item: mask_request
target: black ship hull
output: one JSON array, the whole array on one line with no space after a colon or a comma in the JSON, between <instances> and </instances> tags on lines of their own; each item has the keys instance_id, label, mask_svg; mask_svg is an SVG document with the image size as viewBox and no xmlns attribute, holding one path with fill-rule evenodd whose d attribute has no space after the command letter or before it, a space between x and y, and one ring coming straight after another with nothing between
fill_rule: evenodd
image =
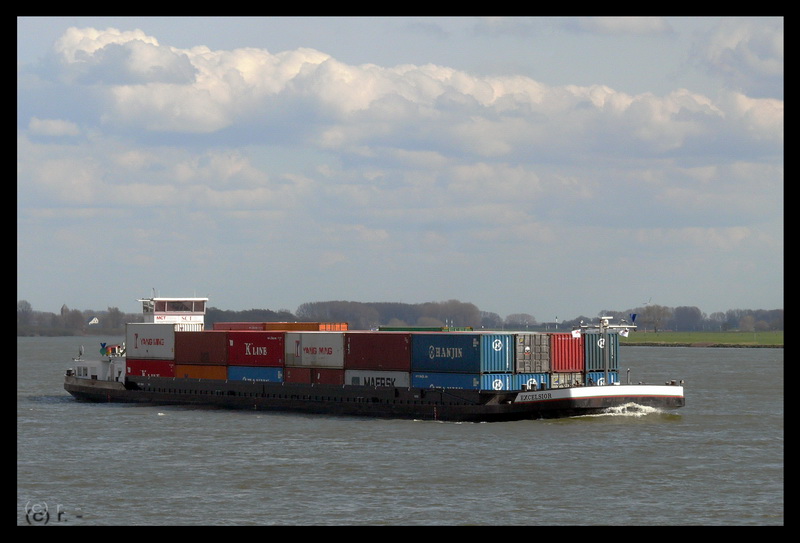
<instances>
[{"instance_id":1,"label":"black ship hull","mask_svg":"<svg viewBox=\"0 0 800 543\"><path fill-rule=\"evenodd\" d=\"M612 408L633 404L666 409L684 407L683 386L629 385L586 387L524 392L499 392L458 389L433 389L262 382L154 377L127 377L123 383L85 379L67 375L64 389L78 400L94 402L118 402L163 405L187 405L262 411L286 411L313 414L467 422L493 422L564 417L602 413Z\"/></svg>"}]
</instances>

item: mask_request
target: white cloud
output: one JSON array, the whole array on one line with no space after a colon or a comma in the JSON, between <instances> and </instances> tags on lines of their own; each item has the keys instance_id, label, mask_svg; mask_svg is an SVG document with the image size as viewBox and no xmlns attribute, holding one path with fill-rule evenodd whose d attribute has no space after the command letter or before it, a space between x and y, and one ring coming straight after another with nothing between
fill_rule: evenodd
<instances>
[{"instance_id":1,"label":"white cloud","mask_svg":"<svg viewBox=\"0 0 800 543\"><path fill-rule=\"evenodd\" d=\"M79 135L80 131L78 127L75 123L69 121L53 119L39 119L33 116L29 123L29 130L32 135L57 136L74 136Z\"/></svg>"},{"instance_id":2,"label":"white cloud","mask_svg":"<svg viewBox=\"0 0 800 543\"><path fill-rule=\"evenodd\" d=\"M418 301L421 283L440 297L469 300L490 311L486 284L477 278L494 273L504 288L522 288L533 271L555 293L558 280L579 279L587 261L602 261L611 270L640 261L656 282L679 270L682 257L701 259L704 248L733 257L736 252L782 247L783 149L783 98L750 95L744 85L710 94L675 85L665 92L625 92L615 85L615 72L634 69L619 62L605 79L585 84L499 70L490 75L433 62L351 63L312 46L275 51L243 41L239 47L217 48L191 41L184 48L172 45L169 33L156 38L145 31L71 27L56 41L58 65L44 61L18 79L18 172L21 266L29 265L43 229L57 230L63 239L81 229L60 224L58 220L84 221L97 245L125 243L128 261L147 282L161 274L187 275L182 263L214 259L208 286L245 270L266 270L285 281L317 284L319 293L356 292L366 301L390 282L398 286L396 299ZM741 66L737 78L782 73L782 46L748 19L749 33L735 33L731 22L705 56L719 65ZM662 49L681 42L687 55L690 47L673 20L645 19L569 21L590 26L562 43L584 45L587 36L615 39L656 40ZM525 57L544 31L561 32L556 23L527 20L473 22L493 26L493 33L469 34L472 40L492 40L502 60ZM381 276L384 269L397 274L352 290L353 276ZM116 220L83 212L89 205L117 210ZM310 271L317 262L331 270L324 283ZM443 46L459 34L452 26L437 37ZM568 45L554 51L567 64L574 53ZM727 274L709 263L702 278ZM166 268L156 270L166 254L178 256ZM499 52L505 39L516 45L509 54ZM285 291L278 306L293 307ZM534 308L516 307L505 312L537 312ZM258 279L239 278L243 289Z\"/></svg>"}]
</instances>

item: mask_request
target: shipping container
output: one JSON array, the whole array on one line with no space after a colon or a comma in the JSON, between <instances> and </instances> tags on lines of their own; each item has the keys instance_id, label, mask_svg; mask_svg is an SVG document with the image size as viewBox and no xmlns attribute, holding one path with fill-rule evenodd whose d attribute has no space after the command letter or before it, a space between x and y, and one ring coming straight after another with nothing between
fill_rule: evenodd
<instances>
[{"instance_id":1,"label":"shipping container","mask_svg":"<svg viewBox=\"0 0 800 543\"><path fill-rule=\"evenodd\" d=\"M481 373L481 390L496 391L507 391L515 389L515 384L514 375L510 373Z\"/></svg>"},{"instance_id":2,"label":"shipping container","mask_svg":"<svg viewBox=\"0 0 800 543\"><path fill-rule=\"evenodd\" d=\"M228 380L235 380L257 382L284 382L284 367L252 366L242 366L228 365Z\"/></svg>"},{"instance_id":3,"label":"shipping container","mask_svg":"<svg viewBox=\"0 0 800 543\"><path fill-rule=\"evenodd\" d=\"M411 372L411 386L415 388L432 388L455 389L466 389L475 390L480 389L481 383L481 374L477 373L441 372Z\"/></svg>"},{"instance_id":4,"label":"shipping container","mask_svg":"<svg viewBox=\"0 0 800 543\"><path fill-rule=\"evenodd\" d=\"M344 334L344 369L399 371L411 371L411 333L370 333L349 332Z\"/></svg>"},{"instance_id":5,"label":"shipping container","mask_svg":"<svg viewBox=\"0 0 800 543\"><path fill-rule=\"evenodd\" d=\"M170 377L175 377L175 362L171 360L153 359L134 359L126 356L125 362L126 374L133 376Z\"/></svg>"},{"instance_id":6,"label":"shipping container","mask_svg":"<svg viewBox=\"0 0 800 543\"><path fill-rule=\"evenodd\" d=\"M480 337L481 344L480 348L481 354L480 373L510 373L514 371L515 347L515 335L511 333L482 333Z\"/></svg>"},{"instance_id":7,"label":"shipping container","mask_svg":"<svg viewBox=\"0 0 800 543\"><path fill-rule=\"evenodd\" d=\"M551 368L551 372L580 372L584 371L584 356L585 358L583 335L574 336L570 333L556 333L550 334Z\"/></svg>"},{"instance_id":8,"label":"shipping container","mask_svg":"<svg viewBox=\"0 0 800 543\"><path fill-rule=\"evenodd\" d=\"M174 360L175 354L175 323L131 323L126 325L126 355L134 359L155 359Z\"/></svg>"},{"instance_id":9,"label":"shipping container","mask_svg":"<svg viewBox=\"0 0 800 543\"><path fill-rule=\"evenodd\" d=\"M345 385L355 385L381 387L398 387L405 388L410 387L410 374L406 371L386 371L364 370L345 370Z\"/></svg>"},{"instance_id":10,"label":"shipping container","mask_svg":"<svg viewBox=\"0 0 800 543\"><path fill-rule=\"evenodd\" d=\"M349 328L349 324L346 322L320 322L317 330L324 331L347 331Z\"/></svg>"},{"instance_id":11,"label":"shipping container","mask_svg":"<svg viewBox=\"0 0 800 543\"><path fill-rule=\"evenodd\" d=\"M549 382L550 382L549 374L545 373L518 373L514 375L514 390L541 390L550 388Z\"/></svg>"},{"instance_id":12,"label":"shipping container","mask_svg":"<svg viewBox=\"0 0 800 543\"><path fill-rule=\"evenodd\" d=\"M192 365L196 364L223 365L228 363L228 331L207 330L202 332L175 332L175 363Z\"/></svg>"},{"instance_id":13,"label":"shipping container","mask_svg":"<svg viewBox=\"0 0 800 543\"><path fill-rule=\"evenodd\" d=\"M173 323L175 331L204 331L204 323L190 322L179 322L177 323Z\"/></svg>"},{"instance_id":14,"label":"shipping container","mask_svg":"<svg viewBox=\"0 0 800 543\"><path fill-rule=\"evenodd\" d=\"M213 330L239 330L262 331L344 331L348 330L348 322L219 322L213 324Z\"/></svg>"},{"instance_id":15,"label":"shipping container","mask_svg":"<svg viewBox=\"0 0 800 543\"><path fill-rule=\"evenodd\" d=\"M412 334L412 356L411 369L416 372L430 372L434 373L447 372L465 373L469 374L480 373L481 369L480 335L469 333L431 333L420 332Z\"/></svg>"},{"instance_id":16,"label":"shipping container","mask_svg":"<svg viewBox=\"0 0 800 543\"><path fill-rule=\"evenodd\" d=\"M616 371L608 371L608 381L605 377L605 371L590 371L586 373L586 386L601 385L609 385L619 383L619 373Z\"/></svg>"},{"instance_id":17,"label":"shipping container","mask_svg":"<svg viewBox=\"0 0 800 543\"><path fill-rule=\"evenodd\" d=\"M604 334L596 333L587 333L584 335L585 367L585 371L603 370L607 369L611 370L615 370L619 369L619 336L615 333L608 333ZM604 366L607 362L608 366ZM608 358L606 362L606 355Z\"/></svg>"},{"instance_id":18,"label":"shipping container","mask_svg":"<svg viewBox=\"0 0 800 543\"><path fill-rule=\"evenodd\" d=\"M280 367L284 366L285 348L284 342L285 332L270 331L228 330L227 334L228 346L228 355L227 360L229 365L248 366Z\"/></svg>"},{"instance_id":19,"label":"shipping container","mask_svg":"<svg viewBox=\"0 0 800 543\"><path fill-rule=\"evenodd\" d=\"M344 332L330 332L287 332L285 336L285 366L305 366L344 369Z\"/></svg>"},{"instance_id":20,"label":"shipping container","mask_svg":"<svg viewBox=\"0 0 800 543\"><path fill-rule=\"evenodd\" d=\"M564 388L574 386L583 386L584 382L584 374L580 372L554 372L550 374L550 388Z\"/></svg>"},{"instance_id":21,"label":"shipping container","mask_svg":"<svg viewBox=\"0 0 800 543\"><path fill-rule=\"evenodd\" d=\"M319 329L320 323L316 322L266 322L261 324L263 324L264 330L279 331L318 331Z\"/></svg>"},{"instance_id":22,"label":"shipping container","mask_svg":"<svg viewBox=\"0 0 800 543\"><path fill-rule=\"evenodd\" d=\"M515 372L520 373L526 373L531 372L535 373L551 371L550 338L550 334L542 333L516 333L515 362Z\"/></svg>"},{"instance_id":23,"label":"shipping container","mask_svg":"<svg viewBox=\"0 0 800 543\"><path fill-rule=\"evenodd\" d=\"M311 374L312 368L308 367L284 367L284 382L289 383L311 384L312 380Z\"/></svg>"},{"instance_id":24,"label":"shipping container","mask_svg":"<svg viewBox=\"0 0 800 543\"><path fill-rule=\"evenodd\" d=\"M264 330L264 322L218 322L213 324L213 330L239 330L262 331Z\"/></svg>"},{"instance_id":25,"label":"shipping container","mask_svg":"<svg viewBox=\"0 0 800 543\"><path fill-rule=\"evenodd\" d=\"M311 379L313 384L321 384L344 385L345 381L345 373L343 369L332 368L312 367L311 370Z\"/></svg>"},{"instance_id":26,"label":"shipping container","mask_svg":"<svg viewBox=\"0 0 800 543\"><path fill-rule=\"evenodd\" d=\"M226 380L227 376L228 366L224 365L200 364L183 364L177 363L175 367L175 377L180 378L209 379L218 380Z\"/></svg>"}]
</instances>

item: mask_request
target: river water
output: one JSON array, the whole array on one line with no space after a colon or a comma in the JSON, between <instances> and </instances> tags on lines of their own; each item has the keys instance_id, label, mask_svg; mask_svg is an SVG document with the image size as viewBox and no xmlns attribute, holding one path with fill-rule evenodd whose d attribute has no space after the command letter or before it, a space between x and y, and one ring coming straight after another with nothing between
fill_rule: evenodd
<instances>
[{"instance_id":1,"label":"river water","mask_svg":"<svg viewBox=\"0 0 800 543\"><path fill-rule=\"evenodd\" d=\"M670 412L651 410L555 420L500 423L455 423L365 419L188 408L79 403L63 390L63 373L83 343L89 356L98 342L116 343L121 338L17 338L17 524L72 526L116 525L453 526L707 525L714 526L784 525L784 349L620 347L621 368L631 367L631 380L659 383L669 379L685 379L686 407Z\"/></svg>"}]
</instances>

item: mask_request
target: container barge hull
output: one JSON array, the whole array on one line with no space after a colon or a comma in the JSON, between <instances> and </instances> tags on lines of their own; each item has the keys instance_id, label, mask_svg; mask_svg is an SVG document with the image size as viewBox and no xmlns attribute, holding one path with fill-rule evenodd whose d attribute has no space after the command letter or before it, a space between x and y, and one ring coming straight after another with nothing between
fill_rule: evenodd
<instances>
[{"instance_id":1,"label":"container barge hull","mask_svg":"<svg viewBox=\"0 0 800 543\"><path fill-rule=\"evenodd\" d=\"M117 402L159 405L182 405L263 411L287 411L300 413L463 422L493 422L564 417L603 413L612 408L633 404L668 409L683 407L683 386L628 385L588 387L524 392L493 392L473 390L372 387L316 384L267 383L155 377L127 377L124 383L86 380L67 376L64 388L78 400L93 402Z\"/></svg>"}]
</instances>

